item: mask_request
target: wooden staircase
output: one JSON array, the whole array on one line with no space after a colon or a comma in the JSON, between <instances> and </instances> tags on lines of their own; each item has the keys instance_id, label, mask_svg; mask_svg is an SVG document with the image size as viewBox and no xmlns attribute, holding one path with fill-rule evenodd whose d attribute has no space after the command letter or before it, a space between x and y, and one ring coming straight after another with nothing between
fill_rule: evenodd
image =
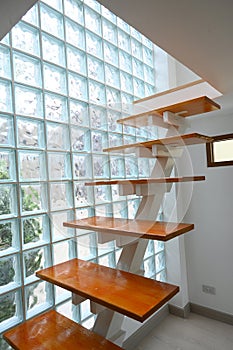
<instances>
[{"instance_id":1,"label":"wooden staircase","mask_svg":"<svg viewBox=\"0 0 233 350\"><path fill-rule=\"evenodd\" d=\"M126 219L96 216L64 223L65 227L96 231L100 243L116 240L116 243L122 250L116 269L110 268L86 261L75 259L36 272L37 277L71 291L73 296L73 302L77 304L82 302L86 299L90 299L92 312L98 314L92 331L84 329L79 325L54 311L50 311L26 322L5 333L4 337L14 349L22 350L59 349L76 349L115 350L121 348L108 340L117 339L117 334L121 334L122 323L125 315L138 321L143 322L157 310L179 292L179 287L168 283L160 282L143 277L140 270L149 239L167 241L193 230L194 225L176 222L161 222L156 220L165 193L170 191L173 183L205 180L204 176L171 177L175 164L174 158L182 156L183 149L187 146L211 142L213 138L195 133L179 135L179 129L184 130L186 117L211 111L220 108L216 103L205 96L141 113L119 120L121 124L136 126L150 125L154 124L167 129L166 138L105 149L106 152L123 153L134 153L139 156L157 157L156 162L149 179L132 179L106 180L87 182L85 186L119 185L121 195L135 194L142 197L140 206L134 219ZM120 344L122 347L123 339Z\"/></svg>"}]
</instances>

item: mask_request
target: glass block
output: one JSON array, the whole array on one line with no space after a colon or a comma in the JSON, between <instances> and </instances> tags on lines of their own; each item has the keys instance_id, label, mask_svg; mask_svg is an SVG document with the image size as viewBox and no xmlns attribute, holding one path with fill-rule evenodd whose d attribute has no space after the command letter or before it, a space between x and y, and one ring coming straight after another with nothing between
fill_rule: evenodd
<instances>
[{"instance_id":1,"label":"glass block","mask_svg":"<svg viewBox=\"0 0 233 350\"><path fill-rule=\"evenodd\" d=\"M3 219L17 215L17 204L16 189L15 185L9 185L3 184L5 185L0 185L0 218Z\"/></svg>"},{"instance_id":2,"label":"glass block","mask_svg":"<svg viewBox=\"0 0 233 350\"><path fill-rule=\"evenodd\" d=\"M104 82L104 66L103 61L98 60L91 56L88 56L87 61L88 70L88 74L89 78L100 81L100 82Z\"/></svg>"},{"instance_id":3,"label":"glass block","mask_svg":"<svg viewBox=\"0 0 233 350\"><path fill-rule=\"evenodd\" d=\"M43 0L43 2L54 8L59 11L62 11L62 0Z\"/></svg>"},{"instance_id":4,"label":"glass block","mask_svg":"<svg viewBox=\"0 0 233 350\"><path fill-rule=\"evenodd\" d=\"M137 30L133 27L130 27L130 32L132 37L133 37L140 42L142 41L142 34Z\"/></svg>"},{"instance_id":5,"label":"glass block","mask_svg":"<svg viewBox=\"0 0 233 350\"><path fill-rule=\"evenodd\" d=\"M118 48L113 45L109 43L104 41L104 60L109 63L113 65L118 66L119 62L118 61Z\"/></svg>"},{"instance_id":6,"label":"glass block","mask_svg":"<svg viewBox=\"0 0 233 350\"><path fill-rule=\"evenodd\" d=\"M117 123L117 120L121 119L121 114L116 112L117 111L112 110L108 110L107 114L108 120L108 130L112 132L117 132L121 133L122 131L122 125L119 123Z\"/></svg>"},{"instance_id":7,"label":"glass block","mask_svg":"<svg viewBox=\"0 0 233 350\"><path fill-rule=\"evenodd\" d=\"M29 119L17 118L17 143L19 147L40 148L44 148L43 122L36 121Z\"/></svg>"},{"instance_id":8,"label":"glass block","mask_svg":"<svg viewBox=\"0 0 233 350\"><path fill-rule=\"evenodd\" d=\"M26 317L27 319L47 309L52 306L52 289L50 284L46 282L38 282L29 285L25 287L25 295L26 313Z\"/></svg>"},{"instance_id":9,"label":"glass block","mask_svg":"<svg viewBox=\"0 0 233 350\"><path fill-rule=\"evenodd\" d=\"M128 218L130 219L134 219L138 209L140 202L140 200L139 199L135 199L133 200L128 200L127 202L128 214Z\"/></svg>"},{"instance_id":10,"label":"glass block","mask_svg":"<svg viewBox=\"0 0 233 350\"><path fill-rule=\"evenodd\" d=\"M132 73L132 56L123 51L119 50L119 64L121 69L129 73Z\"/></svg>"},{"instance_id":11,"label":"glass block","mask_svg":"<svg viewBox=\"0 0 233 350\"><path fill-rule=\"evenodd\" d=\"M90 310L90 300L86 300L80 304L80 310L81 316L81 320L84 320L85 319L91 315L92 315L92 314Z\"/></svg>"},{"instance_id":12,"label":"glass block","mask_svg":"<svg viewBox=\"0 0 233 350\"><path fill-rule=\"evenodd\" d=\"M165 249L165 245L164 242L158 241L154 241L154 249L155 253L157 253Z\"/></svg>"},{"instance_id":13,"label":"glass block","mask_svg":"<svg viewBox=\"0 0 233 350\"><path fill-rule=\"evenodd\" d=\"M108 135L109 143L109 147L113 147L122 145L123 144L123 140L122 135L110 133Z\"/></svg>"},{"instance_id":14,"label":"glass block","mask_svg":"<svg viewBox=\"0 0 233 350\"><path fill-rule=\"evenodd\" d=\"M82 51L70 46L67 46L67 63L68 69L72 70L83 75L85 75L87 74L86 63L86 54Z\"/></svg>"},{"instance_id":15,"label":"glass block","mask_svg":"<svg viewBox=\"0 0 233 350\"><path fill-rule=\"evenodd\" d=\"M38 7L36 3L22 18L22 20L34 25L34 26L38 26L39 21L38 20Z\"/></svg>"},{"instance_id":16,"label":"glass block","mask_svg":"<svg viewBox=\"0 0 233 350\"><path fill-rule=\"evenodd\" d=\"M139 97L140 98L144 97L145 95L144 81L136 78L133 78L134 94L134 95Z\"/></svg>"},{"instance_id":17,"label":"glass block","mask_svg":"<svg viewBox=\"0 0 233 350\"><path fill-rule=\"evenodd\" d=\"M102 39L99 37L90 32L86 31L86 47L87 53L91 54L99 58L102 58L103 54L102 43Z\"/></svg>"},{"instance_id":18,"label":"glass block","mask_svg":"<svg viewBox=\"0 0 233 350\"><path fill-rule=\"evenodd\" d=\"M156 262L156 272L158 272L163 269L165 268L165 256L164 252L163 252L156 254L155 258Z\"/></svg>"},{"instance_id":19,"label":"glass block","mask_svg":"<svg viewBox=\"0 0 233 350\"><path fill-rule=\"evenodd\" d=\"M143 56L142 55L142 47L141 43L136 40L132 38L131 42L132 52L132 56L137 58L141 60L142 60Z\"/></svg>"},{"instance_id":20,"label":"glass block","mask_svg":"<svg viewBox=\"0 0 233 350\"><path fill-rule=\"evenodd\" d=\"M132 95L125 93L122 92L121 94L122 104L122 110L123 112L131 114L132 112L132 104L134 100L134 99L133 95Z\"/></svg>"},{"instance_id":21,"label":"glass block","mask_svg":"<svg viewBox=\"0 0 233 350\"><path fill-rule=\"evenodd\" d=\"M74 22L67 19L66 20L65 24L66 32L66 41L72 45L79 48L84 50L85 48L84 30L85 29Z\"/></svg>"},{"instance_id":22,"label":"glass block","mask_svg":"<svg viewBox=\"0 0 233 350\"><path fill-rule=\"evenodd\" d=\"M18 224L18 220L13 219L15 220L9 220L1 221L0 224L0 255L3 255L8 253L9 251L14 250L18 250L19 248L19 239Z\"/></svg>"},{"instance_id":23,"label":"glass block","mask_svg":"<svg viewBox=\"0 0 233 350\"><path fill-rule=\"evenodd\" d=\"M125 174L124 167L124 161L122 157L112 156L110 158L110 164L111 178L123 178Z\"/></svg>"},{"instance_id":24,"label":"glass block","mask_svg":"<svg viewBox=\"0 0 233 350\"><path fill-rule=\"evenodd\" d=\"M86 78L79 75L73 73L69 73L68 76L69 92L69 96L86 101L87 99L87 80Z\"/></svg>"},{"instance_id":25,"label":"glass block","mask_svg":"<svg viewBox=\"0 0 233 350\"><path fill-rule=\"evenodd\" d=\"M154 94L155 92L155 86L149 85L150 84L145 84L145 96L149 96Z\"/></svg>"},{"instance_id":26,"label":"glass block","mask_svg":"<svg viewBox=\"0 0 233 350\"><path fill-rule=\"evenodd\" d=\"M150 240L148 242L147 248L145 253L144 258L145 259L154 255L155 251L154 253L154 241Z\"/></svg>"},{"instance_id":27,"label":"glass block","mask_svg":"<svg viewBox=\"0 0 233 350\"><path fill-rule=\"evenodd\" d=\"M58 40L50 36L43 33L42 34L42 45L43 59L51 62L58 65L65 66L65 57L64 42L60 40Z\"/></svg>"},{"instance_id":28,"label":"glass block","mask_svg":"<svg viewBox=\"0 0 233 350\"><path fill-rule=\"evenodd\" d=\"M59 93L65 94L67 93L66 82L66 71L63 69L48 64L44 64L44 85L45 89Z\"/></svg>"},{"instance_id":29,"label":"glass block","mask_svg":"<svg viewBox=\"0 0 233 350\"><path fill-rule=\"evenodd\" d=\"M40 54L39 34L38 30L22 22L20 22L15 26L14 26L11 33L12 33L12 46L17 49L24 51L31 54L35 56L39 56Z\"/></svg>"},{"instance_id":30,"label":"glass block","mask_svg":"<svg viewBox=\"0 0 233 350\"><path fill-rule=\"evenodd\" d=\"M101 12L103 17L104 17L113 23L116 24L117 18L115 14L114 14L105 7L103 5L101 8L102 11Z\"/></svg>"},{"instance_id":31,"label":"glass block","mask_svg":"<svg viewBox=\"0 0 233 350\"><path fill-rule=\"evenodd\" d=\"M32 214L47 210L47 190L46 185L42 184L27 184L19 186L21 187L21 210L23 214Z\"/></svg>"},{"instance_id":32,"label":"glass block","mask_svg":"<svg viewBox=\"0 0 233 350\"><path fill-rule=\"evenodd\" d=\"M31 57L14 52L13 54L14 72L14 77L15 81L38 87L41 87L41 65L39 60L32 58Z\"/></svg>"},{"instance_id":33,"label":"glass block","mask_svg":"<svg viewBox=\"0 0 233 350\"><path fill-rule=\"evenodd\" d=\"M143 47L143 59L144 63L152 67L154 66L154 54L153 50L150 49L144 46Z\"/></svg>"},{"instance_id":34,"label":"glass block","mask_svg":"<svg viewBox=\"0 0 233 350\"><path fill-rule=\"evenodd\" d=\"M119 110L121 109L121 96L120 91L112 88L107 87L106 89L107 107L112 109Z\"/></svg>"},{"instance_id":35,"label":"glass block","mask_svg":"<svg viewBox=\"0 0 233 350\"><path fill-rule=\"evenodd\" d=\"M96 317L94 315L88 318L88 319L81 323L83 327L89 329L90 331L93 327L94 326Z\"/></svg>"},{"instance_id":36,"label":"glass block","mask_svg":"<svg viewBox=\"0 0 233 350\"><path fill-rule=\"evenodd\" d=\"M88 234L77 237L77 238L78 258L81 259L85 260L89 260L93 259L97 257L97 247L96 234L94 233L88 233Z\"/></svg>"},{"instance_id":37,"label":"glass block","mask_svg":"<svg viewBox=\"0 0 233 350\"><path fill-rule=\"evenodd\" d=\"M51 120L62 122L67 122L68 120L67 100L67 99L68 98L53 94L46 93L44 94L45 104L45 118Z\"/></svg>"},{"instance_id":38,"label":"glass block","mask_svg":"<svg viewBox=\"0 0 233 350\"><path fill-rule=\"evenodd\" d=\"M150 49L152 50L153 48L153 44L154 46L153 42L143 35L142 36L142 43Z\"/></svg>"},{"instance_id":39,"label":"glass block","mask_svg":"<svg viewBox=\"0 0 233 350\"><path fill-rule=\"evenodd\" d=\"M107 148L107 134L103 132L93 131L91 133L92 151L93 152L102 152L104 148Z\"/></svg>"},{"instance_id":40,"label":"glass block","mask_svg":"<svg viewBox=\"0 0 233 350\"><path fill-rule=\"evenodd\" d=\"M38 89L28 87L21 85L15 84L15 110L17 114L25 115L33 117L42 118L43 118L43 100L42 91Z\"/></svg>"},{"instance_id":41,"label":"glass block","mask_svg":"<svg viewBox=\"0 0 233 350\"><path fill-rule=\"evenodd\" d=\"M0 78L0 97L1 95L0 104L0 111L11 113L12 111L12 91L11 82L2 80Z\"/></svg>"},{"instance_id":42,"label":"glass block","mask_svg":"<svg viewBox=\"0 0 233 350\"><path fill-rule=\"evenodd\" d=\"M108 253L114 253L115 249L115 242L113 241L111 241L103 244L102 243L100 244L98 244L98 256L105 255Z\"/></svg>"},{"instance_id":43,"label":"glass block","mask_svg":"<svg viewBox=\"0 0 233 350\"><path fill-rule=\"evenodd\" d=\"M100 3L95 0L84 0L84 3L88 5L89 7L98 12L100 12L101 8Z\"/></svg>"},{"instance_id":44,"label":"glass block","mask_svg":"<svg viewBox=\"0 0 233 350\"><path fill-rule=\"evenodd\" d=\"M113 203L113 216L116 218L127 218L127 214L128 210L127 207L127 203L126 201L123 201L119 202ZM121 199L123 198L121 197L120 197Z\"/></svg>"},{"instance_id":45,"label":"glass block","mask_svg":"<svg viewBox=\"0 0 233 350\"><path fill-rule=\"evenodd\" d=\"M132 76L124 72L122 72L120 73L121 81L121 89L127 92L132 93L133 93L133 85Z\"/></svg>"},{"instance_id":46,"label":"glass block","mask_svg":"<svg viewBox=\"0 0 233 350\"><path fill-rule=\"evenodd\" d=\"M166 282L167 281L166 270L162 270L160 273L156 274L156 279L157 281Z\"/></svg>"},{"instance_id":47,"label":"glass block","mask_svg":"<svg viewBox=\"0 0 233 350\"><path fill-rule=\"evenodd\" d=\"M130 36L123 31L122 30L118 30L118 45L120 49L121 47L121 49L130 53L131 48L130 41Z\"/></svg>"},{"instance_id":48,"label":"glass block","mask_svg":"<svg viewBox=\"0 0 233 350\"><path fill-rule=\"evenodd\" d=\"M65 212L51 213L50 215L50 219L52 234L52 239L53 241L64 240L64 238L68 238L74 236L75 233L74 230L63 226L63 223L66 222L70 221L74 219L74 215L73 211L63 211Z\"/></svg>"},{"instance_id":49,"label":"glass block","mask_svg":"<svg viewBox=\"0 0 233 350\"><path fill-rule=\"evenodd\" d=\"M9 33L7 34L2 38L0 42L3 44L8 45L9 45L9 41L10 43L9 38Z\"/></svg>"},{"instance_id":50,"label":"glass block","mask_svg":"<svg viewBox=\"0 0 233 350\"><path fill-rule=\"evenodd\" d=\"M148 159L140 158L138 160L138 167L139 177L146 177L146 178L150 176L150 170L149 163Z\"/></svg>"},{"instance_id":51,"label":"glass block","mask_svg":"<svg viewBox=\"0 0 233 350\"><path fill-rule=\"evenodd\" d=\"M145 81L150 84L153 85L154 85L155 81L155 74L154 69L146 65L144 65L144 71Z\"/></svg>"},{"instance_id":52,"label":"glass block","mask_svg":"<svg viewBox=\"0 0 233 350\"><path fill-rule=\"evenodd\" d=\"M95 208L95 215L98 216L102 216L107 217L105 216L112 217L113 213L112 204L102 204L100 205L96 205Z\"/></svg>"},{"instance_id":53,"label":"glass block","mask_svg":"<svg viewBox=\"0 0 233 350\"><path fill-rule=\"evenodd\" d=\"M147 259L148 260L145 260L143 264L144 266L144 277L148 277L149 278L153 276L154 276L155 272L155 260L153 255L152 257Z\"/></svg>"},{"instance_id":54,"label":"glass block","mask_svg":"<svg viewBox=\"0 0 233 350\"><path fill-rule=\"evenodd\" d=\"M134 58L133 59L133 72L134 76L138 77L138 78L142 79L144 78L143 63L140 61Z\"/></svg>"},{"instance_id":55,"label":"glass block","mask_svg":"<svg viewBox=\"0 0 233 350\"><path fill-rule=\"evenodd\" d=\"M16 181L15 161L15 155L14 151L10 150L2 150L0 154L0 181Z\"/></svg>"},{"instance_id":56,"label":"glass block","mask_svg":"<svg viewBox=\"0 0 233 350\"><path fill-rule=\"evenodd\" d=\"M53 244L53 256L54 264L58 264L69 260L75 257L74 252L74 246L73 242L69 240L70 241L66 241L59 243Z\"/></svg>"},{"instance_id":57,"label":"glass block","mask_svg":"<svg viewBox=\"0 0 233 350\"><path fill-rule=\"evenodd\" d=\"M133 127L127 125L123 125L124 143L127 144L134 143L136 142L136 138L135 137L131 137L135 135L135 130L137 130ZM129 137L125 135L130 135L130 137Z\"/></svg>"},{"instance_id":58,"label":"glass block","mask_svg":"<svg viewBox=\"0 0 233 350\"><path fill-rule=\"evenodd\" d=\"M101 84L91 80L89 80L89 99L91 103L94 103L104 105L106 104L105 87L105 85Z\"/></svg>"},{"instance_id":59,"label":"glass block","mask_svg":"<svg viewBox=\"0 0 233 350\"><path fill-rule=\"evenodd\" d=\"M19 286L21 281L21 275L19 265L19 255L14 254L6 257L0 258L0 293L6 292L7 290L15 288Z\"/></svg>"},{"instance_id":60,"label":"glass block","mask_svg":"<svg viewBox=\"0 0 233 350\"><path fill-rule=\"evenodd\" d=\"M64 38L63 23L63 16L59 13L46 6L42 4L40 5L41 13L41 29L53 35L62 39Z\"/></svg>"},{"instance_id":61,"label":"glass block","mask_svg":"<svg viewBox=\"0 0 233 350\"><path fill-rule=\"evenodd\" d=\"M108 178L109 176L109 160L107 156L101 156L93 155L93 164L94 178Z\"/></svg>"},{"instance_id":62,"label":"glass block","mask_svg":"<svg viewBox=\"0 0 233 350\"><path fill-rule=\"evenodd\" d=\"M36 280L37 279L35 275L36 271L40 270L48 266L48 248L46 247L41 247L43 248L38 248L27 251L23 253L24 271L24 277L25 283L29 283Z\"/></svg>"},{"instance_id":63,"label":"glass block","mask_svg":"<svg viewBox=\"0 0 233 350\"><path fill-rule=\"evenodd\" d=\"M68 153L63 153L53 152L49 153L48 154L48 166L49 180L63 180L67 179L67 180L71 178L71 171L70 158L70 154Z\"/></svg>"},{"instance_id":64,"label":"glass block","mask_svg":"<svg viewBox=\"0 0 233 350\"><path fill-rule=\"evenodd\" d=\"M71 184L67 182L62 182L64 183L51 183L50 186L50 202L51 210L59 210L71 208L73 205L72 197Z\"/></svg>"},{"instance_id":65,"label":"glass block","mask_svg":"<svg viewBox=\"0 0 233 350\"><path fill-rule=\"evenodd\" d=\"M37 216L30 216L22 219L22 226L23 242L24 248L28 248L42 243L46 243L49 242L49 219L47 215L41 215Z\"/></svg>"},{"instance_id":66,"label":"glass block","mask_svg":"<svg viewBox=\"0 0 233 350\"><path fill-rule=\"evenodd\" d=\"M83 7L83 3L81 1L75 0L66 0L65 2L64 0L65 15L69 17L80 24L83 25L84 21Z\"/></svg>"},{"instance_id":67,"label":"glass block","mask_svg":"<svg viewBox=\"0 0 233 350\"><path fill-rule=\"evenodd\" d=\"M75 207L80 207L89 206L93 205L93 192L91 187L85 186L85 183L83 182L75 182L74 190L75 202Z\"/></svg>"},{"instance_id":68,"label":"glass block","mask_svg":"<svg viewBox=\"0 0 233 350\"><path fill-rule=\"evenodd\" d=\"M11 78L11 74L10 57L10 49L5 47L1 45L0 46L0 75L1 77L10 79Z\"/></svg>"},{"instance_id":69,"label":"glass block","mask_svg":"<svg viewBox=\"0 0 233 350\"><path fill-rule=\"evenodd\" d=\"M17 324L22 321L22 300L21 293L18 289L18 291L11 292L0 296L0 328L1 332L5 331L7 329L12 326ZM4 350L12 349L9 345L9 347L5 346L7 347L1 348L3 347L0 348Z\"/></svg>"},{"instance_id":70,"label":"glass block","mask_svg":"<svg viewBox=\"0 0 233 350\"><path fill-rule=\"evenodd\" d=\"M90 150L90 132L88 129L72 127L71 130L71 140L72 150L75 151L82 151L89 152Z\"/></svg>"},{"instance_id":71,"label":"glass block","mask_svg":"<svg viewBox=\"0 0 233 350\"><path fill-rule=\"evenodd\" d=\"M73 177L76 179L83 179L81 178L90 179L92 176L92 166L91 159L90 155L82 154L84 155L78 154L73 154L73 167L72 165L73 171Z\"/></svg>"},{"instance_id":72,"label":"glass block","mask_svg":"<svg viewBox=\"0 0 233 350\"><path fill-rule=\"evenodd\" d=\"M125 32L129 33L130 29L130 26L124 21L119 17L117 17L117 23L118 27L125 31Z\"/></svg>"},{"instance_id":73,"label":"glass block","mask_svg":"<svg viewBox=\"0 0 233 350\"><path fill-rule=\"evenodd\" d=\"M105 80L107 85L111 85L112 86L119 89L120 87L120 77L119 70L114 67L107 64L105 66Z\"/></svg>"},{"instance_id":74,"label":"glass block","mask_svg":"<svg viewBox=\"0 0 233 350\"><path fill-rule=\"evenodd\" d=\"M80 208L76 209L75 213L75 217L78 219L86 218L89 217L94 216L94 209L89 207L90 208L85 207L84 208Z\"/></svg>"},{"instance_id":75,"label":"glass block","mask_svg":"<svg viewBox=\"0 0 233 350\"><path fill-rule=\"evenodd\" d=\"M61 288L57 286L54 287L55 291L55 303L57 304L62 302L68 299L71 299L72 293L63 288ZM61 305L56 309L61 311L58 312L62 313L61 308L62 310ZM69 310L65 310L66 312ZM72 305L71 308L72 310ZM76 305L75 307L77 307ZM71 300L70 301L71 303ZM72 316L72 313L71 314Z\"/></svg>"},{"instance_id":76,"label":"glass block","mask_svg":"<svg viewBox=\"0 0 233 350\"><path fill-rule=\"evenodd\" d=\"M112 43L113 44L117 45L117 27L113 24L107 20L103 19L102 23L103 27L103 38L108 41Z\"/></svg>"},{"instance_id":77,"label":"glass block","mask_svg":"<svg viewBox=\"0 0 233 350\"><path fill-rule=\"evenodd\" d=\"M19 151L18 153L19 167L19 173L20 181L33 180L33 181L38 180L45 180L46 174L45 160L44 153L42 152L33 152Z\"/></svg>"},{"instance_id":78,"label":"glass block","mask_svg":"<svg viewBox=\"0 0 233 350\"><path fill-rule=\"evenodd\" d=\"M94 193L95 203L97 204L101 204L105 202L110 202L111 200L111 192L109 186L95 186L94 189Z\"/></svg>"},{"instance_id":79,"label":"glass block","mask_svg":"<svg viewBox=\"0 0 233 350\"><path fill-rule=\"evenodd\" d=\"M77 310L77 306L75 306L73 305L71 300L69 300L69 301L59 305L59 306L56 307L56 310L60 313L68 318L73 319L74 319L77 321L79 320L79 317L78 312L74 312ZM55 287L55 291L56 291L58 287ZM59 300L59 296L58 294L58 298ZM75 318L74 318L74 314L75 314ZM56 296L57 298L57 295Z\"/></svg>"},{"instance_id":80,"label":"glass block","mask_svg":"<svg viewBox=\"0 0 233 350\"><path fill-rule=\"evenodd\" d=\"M126 177L133 178L133 177L137 177L138 175L138 170L137 159L126 157L125 158L125 167Z\"/></svg>"},{"instance_id":81,"label":"glass block","mask_svg":"<svg viewBox=\"0 0 233 350\"><path fill-rule=\"evenodd\" d=\"M99 35L101 35L101 18L100 14L94 11L88 7L85 7L85 24L86 28L87 28L95 33Z\"/></svg>"},{"instance_id":82,"label":"glass block","mask_svg":"<svg viewBox=\"0 0 233 350\"><path fill-rule=\"evenodd\" d=\"M98 262L99 264L107 267L111 267L114 268L116 264L115 263L115 255L116 254L112 253L110 254L109 254L102 256L98 258Z\"/></svg>"},{"instance_id":83,"label":"glass block","mask_svg":"<svg viewBox=\"0 0 233 350\"><path fill-rule=\"evenodd\" d=\"M120 199L119 190L119 186L117 185L111 185L112 196L112 200L113 202L115 201L119 201Z\"/></svg>"},{"instance_id":84,"label":"glass block","mask_svg":"<svg viewBox=\"0 0 233 350\"><path fill-rule=\"evenodd\" d=\"M5 146L13 146L14 144L13 131L13 118L9 116L0 115L0 145Z\"/></svg>"},{"instance_id":85,"label":"glass block","mask_svg":"<svg viewBox=\"0 0 233 350\"><path fill-rule=\"evenodd\" d=\"M89 120L88 107L87 103L81 102L82 101L72 100L70 98L70 122L73 124L81 126L85 126L88 127L89 125Z\"/></svg>"},{"instance_id":86,"label":"glass block","mask_svg":"<svg viewBox=\"0 0 233 350\"><path fill-rule=\"evenodd\" d=\"M95 129L100 129L107 130L107 126L106 115L107 112L106 109L95 105L90 105L89 108L89 115L91 123L91 127Z\"/></svg>"},{"instance_id":87,"label":"glass block","mask_svg":"<svg viewBox=\"0 0 233 350\"><path fill-rule=\"evenodd\" d=\"M67 125L54 123L47 123L47 131L46 129L47 135L47 147L48 149L57 150L69 150L70 146L69 137L69 130Z\"/></svg>"}]
</instances>

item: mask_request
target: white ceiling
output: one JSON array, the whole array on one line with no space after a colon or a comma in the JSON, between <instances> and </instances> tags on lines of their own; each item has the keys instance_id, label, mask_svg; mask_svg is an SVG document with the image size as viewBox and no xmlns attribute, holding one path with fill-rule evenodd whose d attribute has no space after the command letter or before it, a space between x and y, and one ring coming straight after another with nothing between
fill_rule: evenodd
<instances>
[{"instance_id":1,"label":"white ceiling","mask_svg":"<svg viewBox=\"0 0 233 350\"><path fill-rule=\"evenodd\" d=\"M217 89L224 93L233 93L233 87L233 1L231 0L118 0L100 0L98 1L136 28L155 43L212 85ZM37 0L1 0L0 23L0 38L2 38L10 29L26 12Z\"/></svg>"},{"instance_id":2,"label":"white ceiling","mask_svg":"<svg viewBox=\"0 0 233 350\"><path fill-rule=\"evenodd\" d=\"M223 93L233 92L233 0L123 0L98 0L101 3L141 32L155 43L212 85Z\"/></svg>"}]
</instances>

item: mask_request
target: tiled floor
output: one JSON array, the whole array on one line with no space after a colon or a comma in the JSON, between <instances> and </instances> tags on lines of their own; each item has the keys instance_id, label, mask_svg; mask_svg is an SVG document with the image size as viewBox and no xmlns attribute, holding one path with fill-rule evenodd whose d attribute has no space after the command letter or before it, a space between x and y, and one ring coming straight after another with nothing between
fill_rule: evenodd
<instances>
[{"instance_id":1,"label":"tiled floor","mask_svg":"<svg viewBox=\"0 0 233 350\"><path fill-rule=\"evenodd\" d=\"M188 319L184 319L171 315L170 315L154 330L141 342L135 350L233 350L233 326L207 318L201 316L193 313L191 313Z\"/></svg>"}]
</instances>

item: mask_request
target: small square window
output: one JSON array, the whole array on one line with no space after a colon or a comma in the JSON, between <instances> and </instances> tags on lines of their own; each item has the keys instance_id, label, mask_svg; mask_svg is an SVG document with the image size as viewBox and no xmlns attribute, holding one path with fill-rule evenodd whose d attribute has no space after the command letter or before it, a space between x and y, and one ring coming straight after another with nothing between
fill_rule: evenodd
<instances>
[{"instance_id":1,"label":"small square window","mask_svg":"<svg viewBox=\"0 0 233 350\"><path fill-rule=\"evenodd\" d=\"M213 141L209 143L206 144L207 156L207 166L209 167L213 167L224 166L233 165L233 134L227 134L225 135L221 135L213 137Z\"/></svg>"}]
</instances>

